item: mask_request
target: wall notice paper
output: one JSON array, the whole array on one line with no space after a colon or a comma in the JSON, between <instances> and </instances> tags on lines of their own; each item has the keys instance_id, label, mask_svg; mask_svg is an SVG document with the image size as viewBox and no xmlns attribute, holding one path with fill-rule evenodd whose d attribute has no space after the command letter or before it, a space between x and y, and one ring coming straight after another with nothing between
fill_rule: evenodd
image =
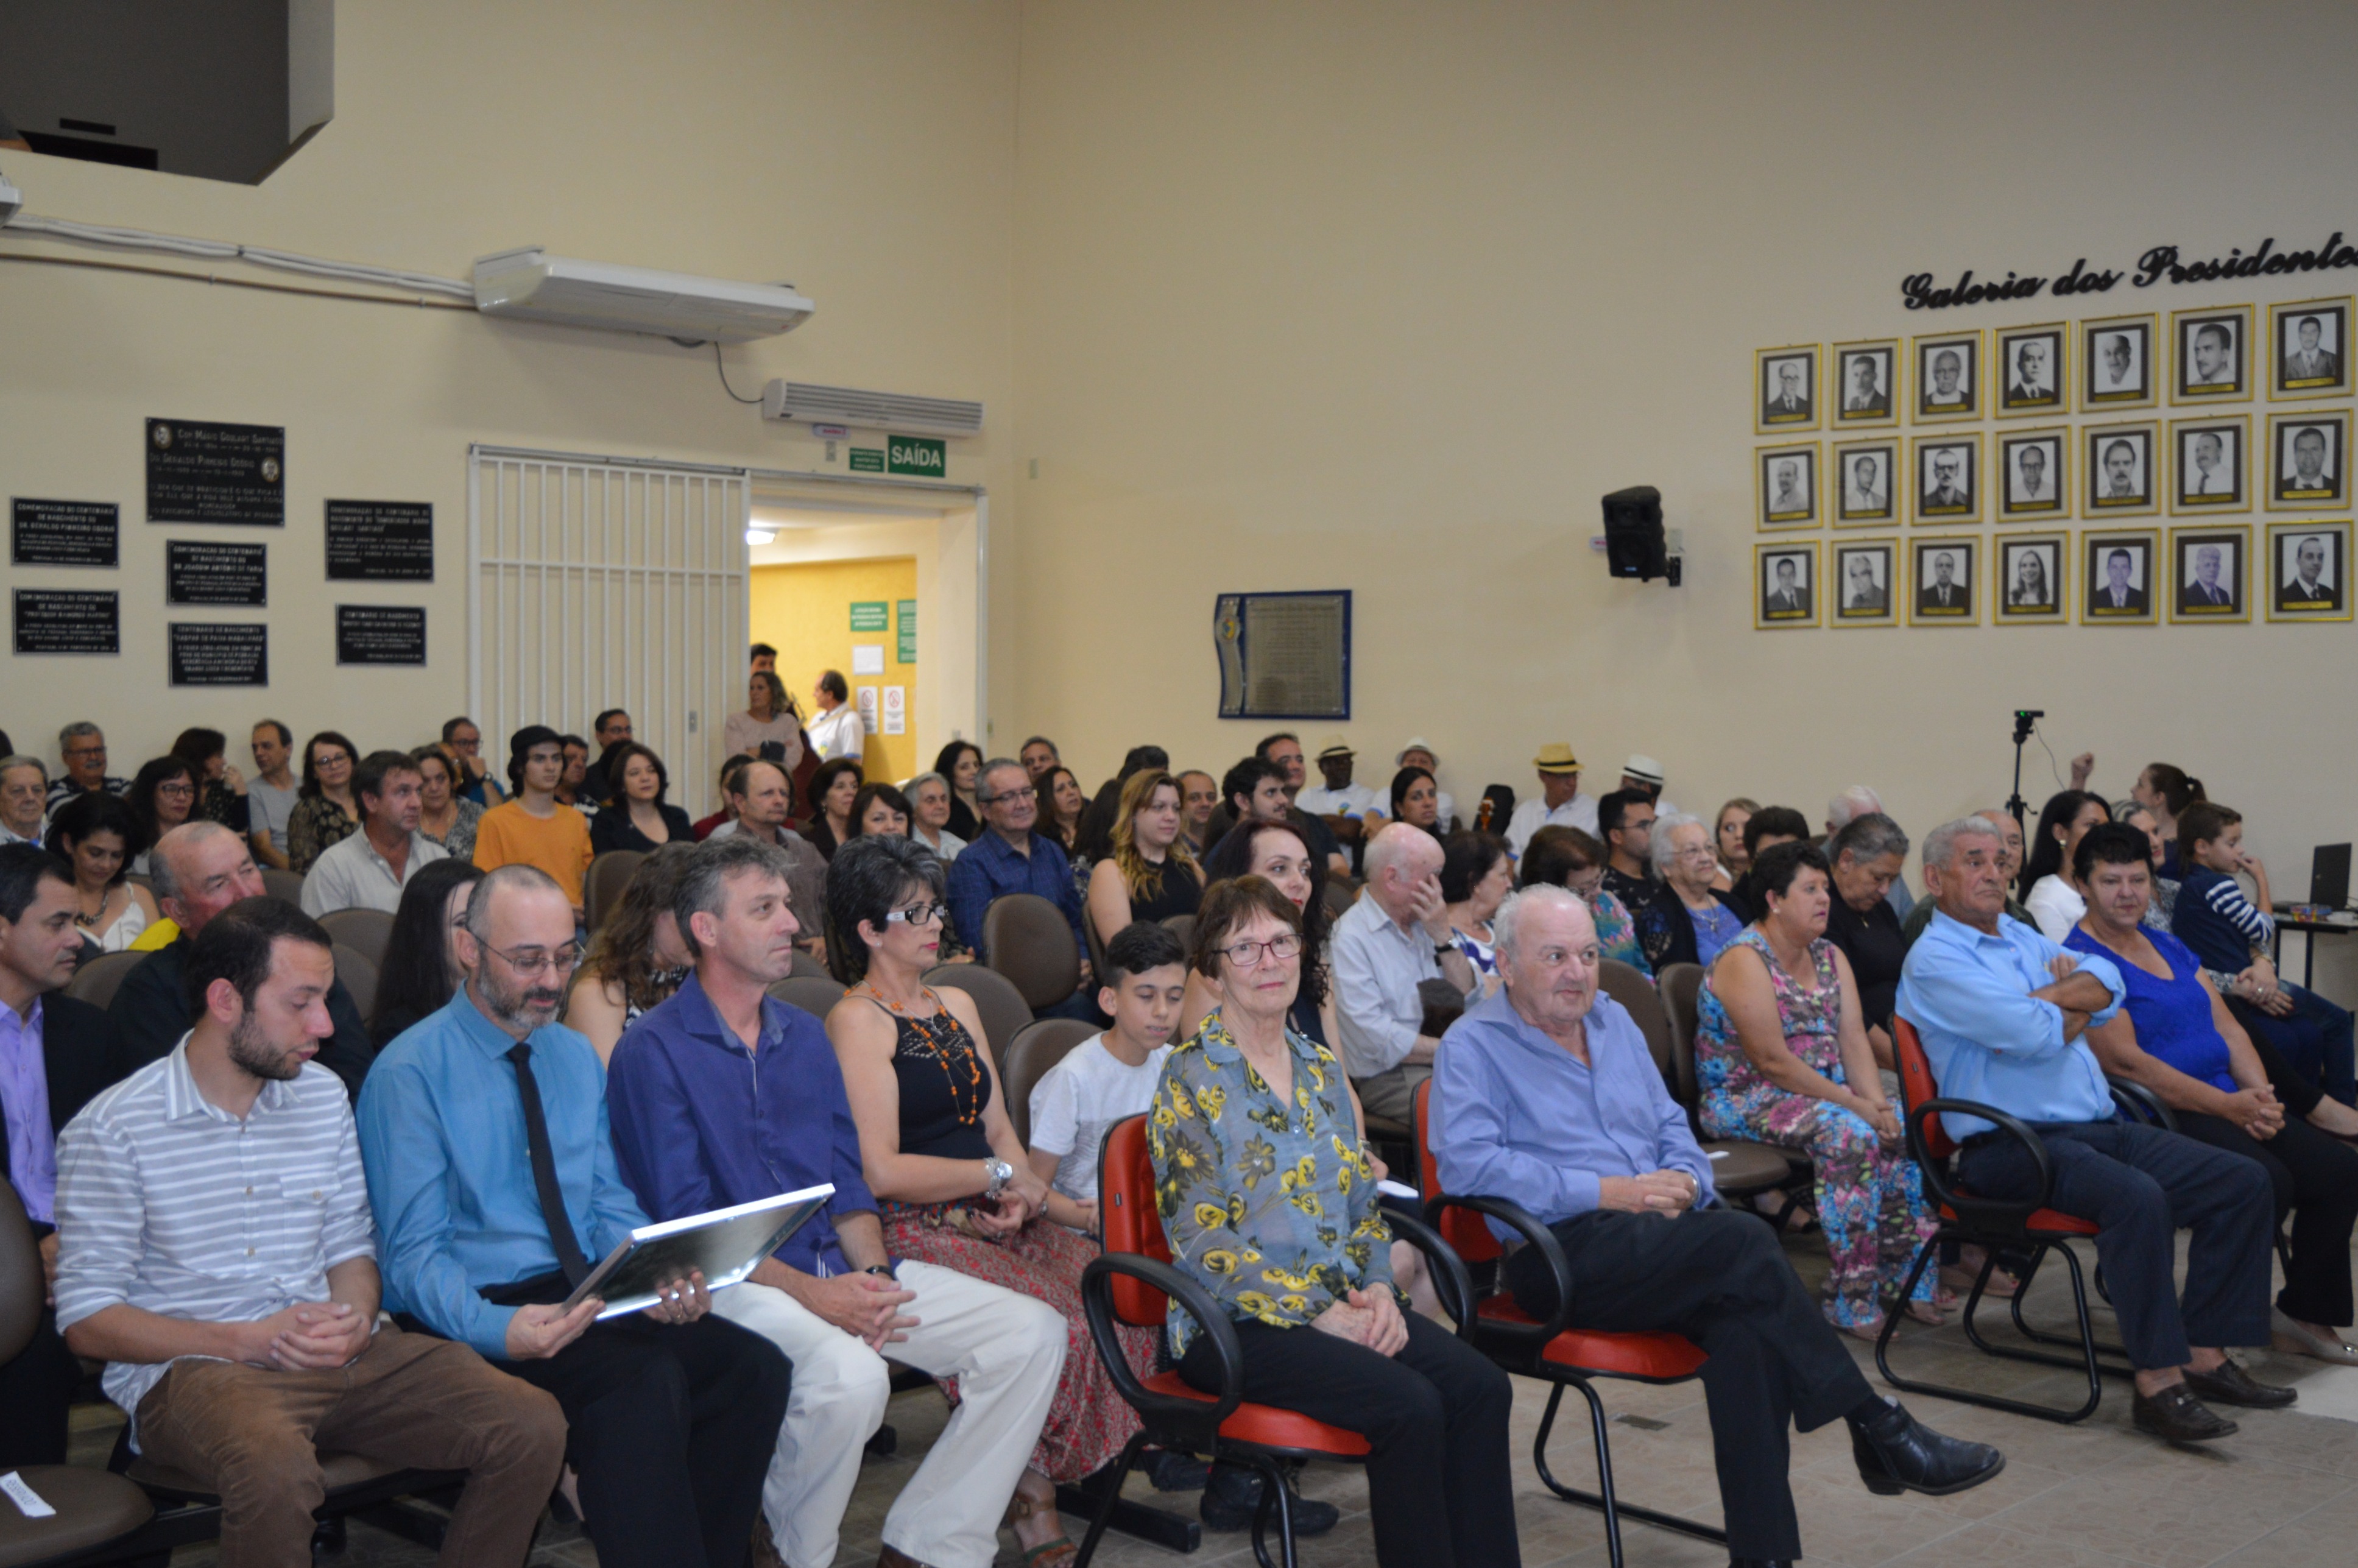
<instances>
[{"instance_id":1,"label":"wall notice paper","mask_svg":"<svg viewBox=\"0 0 2358 1568\"><path fill-rule=\"evenodd\" d=\"M92 503L14 497L11 503L10 561L12 565L113 568L119 565L119 508L113 503Z\"/></svg>"},{"instance_id":2,"label":"wall notice paper","mask_svg":"<svg viewBox=\"0 0 2358 1568\"><path fill-rule=\"evenodd\" d=\"M885 670L883 644L854 644L852 650L852 675L882 675Z\"/></svg>"},{"instance_id":3,"label":"wall notice paper","mask_svg":"<svg viewBox=\"0 0 2358 1568\"><path fill-rule=\"evenodd\" d=\"M25 1517L37 1519L53 1517L57 1510L26 1482L18 1472L13 1470L0 1476L0 1493L5 1493Z\"/></svg>"},{"instance_id":4,"label":"wall notice paper","mask_svg":"<svg viewBox=\"0 0 2358 1568\"><path fill-rule=\"evenodd\" d=\"M330 499L324 503L328 580L433 581L434 575L432 504Z\"/></svg>"},{"instance_id":5,"label":"wall notice paper","mask_svg":"<svg viewBox=\"0 0 2358 1568\"><path fill-rule=\"evenodd\" d=\"M882 733L889 736L904 734L906 730L906 687L896 685L882 687Z\"/></svg>"},{"instance_id":6,"label":"wall notice paper","mask_svg":"<svg viewBox=\"0 0 2358 1568\"><path fill-rule=\"evenodd\" d=\"M260 622L199 623L169 622L169 681L172 686L222 686L264 687L268 685L267 625Z\"/></svg>"},{"instance_id":7,"label":"wall notice paper","mask_svg":"<svg viewBox=\"0 0 2358 1568\"><path fill-rule=\"evenodd\" d=\"M1216 599L1215 643L1221 681L1219 718L1350 719L1351 592L1347 590L1222 594Z\"/></svg>"},{"instance_id":8,"label":"wall notice paper","mask_svg":"<svg viewBox=\"0 0 2358 1568\"><path fill-rule=\"evenodd\" d=\"M151 418L146 421L146 503L148 523L189 523L284 526L285 521L284 427L186 422Z\"/></svg>"},{"instance_id":9,"label":"wall notice paper","mask_svg":"<svg viewBox=\"0 0 2358 1568\"><path fill-rule=\"evenodd\" d=\"M903 665L913 665L917 662L916 639L917 600L896 600L897 661Z\"/></svg>"},{"instance_id":10,"label":"wall notice paper","mask_svg":"<svg viewBox=\"0 0 2358 1568\"><path fill-rule=\"evenodd\" d=\"M855 687L856 704L865 732L872 735L880 732L879 706L879 688L871 684Z\"/></svg>"},{"instance_id":11,"label":"wall notice paper","mask_svg":"<svg viewBox=\"0 0 2358 1568\"><path fill-rule=\"evenodd\" d=\"M341 665L422 665L427 663L426 625L427 610L421 606L340 605L336 607L337 663Z\"/></svg>"},{"instance_id":12,"label":"wall notice paper","mask_svg":"<svg viewBox=\"0 0 2358 1568\"><path fill-rule=\"evenodd\" d=\"M260 544L227 544L174 539L167 542L167 604L263 607L266 605L266 546Z\"/></svg>"},{"instance_id":13,"label":"wall notice paper","mask_svg":"<svg viewBox=\"0 0 2358 1568\"><path fill-rule=\"evenodd\" d=\"M14 652L18 654L114 654L119 653L119 596L114 590L69 590L19 588L13 592Z\"/></svg>"}]
</instances>

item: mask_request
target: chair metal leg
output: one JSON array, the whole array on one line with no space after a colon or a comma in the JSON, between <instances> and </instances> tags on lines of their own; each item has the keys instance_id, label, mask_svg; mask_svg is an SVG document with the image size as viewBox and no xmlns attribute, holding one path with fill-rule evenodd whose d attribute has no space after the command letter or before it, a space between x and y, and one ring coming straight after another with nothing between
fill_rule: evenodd
<instances>
[{"instance_id":1,"label":"chair metal leg","mask_svg":"<svg viewBox=\"0 0 2358 1568\"><path fill-rule=\"evenodd\" d=\"M1271 1561L1266 1549L1266 1527L1272 1509L1277 1513L1283 1568L1297 1568L1291 1509L1282 1465L1265 1455L1253 1455L1252 1464L1264 1478L1263 1495L1256 1509L1252 1529L1252 1550L1260 1568L1278 1568Z\"/></svg>"},{"instance_id":2,"label":"chair metal leg","mask_svg":"<svg viewBox=\"0 0 2358 1568\"><path fill-rule=\"evenodd\" d=\"M1988 1342L1980 1331L1974 1316L1996 1261L1996 1251L1985 1246L1987 1257L1966 1300L1961 1324L1970 1343L1987 1355L2084 1371L2090 1383L2087 1400L2076 1409L2068 1411L1898 1376L1890 1368L1888 1347L1906 1304L1940 1244L1946 1239L1971 1239L1942 1231L1927 1241L1920 1250L1877 1340L1876 1356L1878 1371L1887 1384L1903 1391L1926 1394L2061 1423L2076 1422L2093 1413L2101 1401L2103 1372L2126 1375L2131 1368L2100 1364L2099 1352L2125 1354L2093 1340L2082 1274L2075 1255L2067 1245L2035 1241L2032 1262L2011 1305L2016 1324L2032 1337L2051 1344L2069 1345L2082 1353L2074 1358ZM2040 1261L2050 1249L2061 1253L2069 1272L2079 1336L2076 1341L2030 1331L2021 1319L2019 1302Z\"/></svg>"},{"instance_id":3,"label":"chair metal leg","mask_svg":"<svg viewBox=\"0 0 2358 1568\"><path fill-rule=\"evenodd\" d=\"M1095 1513L1075 1562L1074 1568L1086 1568L1120 1499L1123 1484L1146 1440L1146 1434L1142 1430L1130 1439L1114 1465L1109 1484Z\"/></svg>"},{"instance_id":4,"label":"chair metal leg","mask_svg":"<svg viewBox=\"0 0 2358 1568\"><path fill-rule=\"evenodd\" d=\"M1725 1530L1618 1499L1612 1480L1607 1422L1601 1400L1588 1380L1577 1379L1555 1381L1533 1444L1534 1469L1544 1485L1563 1500L1598 1509L1605 1515L1609 1552L1614 1568L1621 1568L1620 1520L1625 1517L1720 1544L1726 1542ZM1546 1448L1568 1381L1581 1390L1589 1406L1596 1451L1601 1491L1594 1494L1564 1484L1554 1477L1546 1462Z\"/></svg>"},{"instance_id":5,"label":"chair metal leg","mask_svg":"<svg viewBox=\"0 0 2358 1568\"><path fill-rule=\"evenodd\" d=\"M2018 1292L2009 1303L2011 1318L2017 1332L2028 1341L2076 1350L2088 1344L2097 1355L2126 1359L2126 1348L2115 1344L2093 1342L2088 1336L2086 1297L2079 1286L2080 1270L2075 1255L2066 1243L2041 1244L2040 1256L2052 1249L2065 1257L2074 1281L2075 1306L2081 1320L2081 1337L2077 1340L2048 1332L2030 1325L2023 1315L2022 1303L2028 1288ZM2079 1357L2065 1359L1985 1346L1993 1354L2039 1361L2076 1369L2081 1364ZM2098 1267L2095 1284L2109 1304L2110 1297L2103 1289L2102 1267Z\"/></svg>"}]
</instances>

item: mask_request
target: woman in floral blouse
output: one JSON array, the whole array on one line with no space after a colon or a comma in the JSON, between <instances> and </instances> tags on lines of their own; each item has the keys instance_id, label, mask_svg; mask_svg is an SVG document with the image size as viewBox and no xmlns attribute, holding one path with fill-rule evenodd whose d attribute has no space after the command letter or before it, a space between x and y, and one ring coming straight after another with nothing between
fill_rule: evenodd
<instances>
[{"instance_id":1,"label":"woman in floral blouse","mask_svg":"<svg viewBox=\"0 0 2358 1568\"><path fill-rule=\"evenodd\" d=\"M1382 1568L1476 1563L1513 1568L1519 1560L1508 1443L1511 1390L1505 1372L1429 1319L1403 1310L1390 1276L1390 1238L1338 1058L1288 1026L1302 965L1301 914L1267 879L1249 875L1208 888L1198 910L1192 962L1218 989L1219 1009L1169 1057L1148 1119L1160 1214L1174 1261L1227 1309L1241 1352L1245 1399L1292 1410L1365 1435L1376 1559ZM1220 1362L1209 1335L1175 1306L1169 1325L1181 1377L1198 1389L1217 1390Z\"/></svg>"}]
</instances>

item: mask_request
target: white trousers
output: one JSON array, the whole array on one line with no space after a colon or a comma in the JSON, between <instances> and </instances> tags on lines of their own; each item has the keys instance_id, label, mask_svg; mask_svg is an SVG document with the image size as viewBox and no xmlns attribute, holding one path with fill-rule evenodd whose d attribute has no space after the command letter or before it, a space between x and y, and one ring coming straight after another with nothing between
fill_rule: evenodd
<instances>
[{"instance_id":1,"label":"white trousers","mask_svg":"<svg viewBox=\"0 0 2358 1568\"><path fill-rule=\"evenodd\" d=\"M999 1552L998 1526L1035 1444L1056 1390L1067 1343L1065 1320L1046 1303L939 1266L904 1260L896 1277L916 1297L901 1310L921 1321L889 1349L892 1359L936 1376L956 1376L961 1398L946 1426L890 1509L882 1532L884 1543L933 1568L988 1568ZM838 1552L840 1522L859 1476L865 1443L882 1425L890 1391L887 1362L863 1342L813 1314L781 1290L748 1282L717 1292L713 1310L775 1344L794 1364L789 1403L763 1492L763 1508L779 1552L790 1568L829 1568Z\"/></svg>"}]
</instances>

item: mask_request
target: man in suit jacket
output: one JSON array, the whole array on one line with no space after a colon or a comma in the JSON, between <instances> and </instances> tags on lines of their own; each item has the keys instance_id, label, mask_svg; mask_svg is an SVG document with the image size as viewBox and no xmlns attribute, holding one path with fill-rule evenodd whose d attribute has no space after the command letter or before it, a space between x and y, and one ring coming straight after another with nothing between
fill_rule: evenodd
<instances>
[{"instance_id":1,"label":"man in suit jacket","mask_svg":"<svg viewBox=\"0 0 2358 1568\"><path fill-rule=\"evenodd\" d=\"M1844 610L1865 612L1880 612L1887 608L1887 593L1875 580L1873 563L1867 556L1862 554L1850 557L1846 573L1847 580L1843 606Z\"/></svg>"},{"instance_id":2,"label":"man in suit jacket","mask_svg":"<svg viewBox=\"0 0 2358 1568\"><path fill-rule=\"evenodd\" d=\"M2182 586L2180 595L2179 610L2182 612L2214 611L2233 608L2233 594L2218 581L2223 563L2220 547L2205 545L2197 549L2195 580Z\"/></svg>"},{"instance_id":3,"label":"man in suit jacket","mask_svg":"<svg viewBox=\"0 0 2358 1568\"><path fill-rule=\"evenodd\" d=\"M2326 546L2321 536L2306 536L2297 546L2295 577L2279 588L2278 609L2338 610L2342 606L2342 592L2338 584L2325 576Z\"/></svg>"},{"instance_id":4,"label":"man in suit jacket","mask_svg":"<svg viewBox=\"0 0 2358 1568\"><path fill-rule=\"evenodd\" d=\"M1844 400L1843 411L1846 414L1887 416L1890 410L1888 394L1878 387L1877 361L1873 355L1863 353L1852 360L1852 386Z\"/></svg>"},{"instance_id":5,"label":"man in suit jacket","mask_svg":"<svg viewBox=\"0 0 2358 1568\"><path fill-rule=\"evenodd\" d=\"M2093 589L2091 608L2098 613L2141 615L2147 612L2148 600L2145 589L2129 586L2133 557L2125 548L2115 548L2107 556L2105 565L2106 581Z\"/></svg>"},{"instance_id":6,"label":"man in suit jacket","mask_svg":"<svg viewBox=\"0 0 2358 1568\"><path fill-rule=\"evenodd\" d=\"M114 1031L103 1011L64 995L60 988L72 978L83 943L74 920L80 904L65 861L30 845L0 847L0 1167L33 1225L47 1284L54 1284L58 1245L55 1229L56 1136L84 1104L123 1076ZM53 1308L44 1304L27 1346L0 1368L0 1469L65 1463L68 1411L81 1380L81 1368L56 1331Z\"/></svg>"},{"instance_id":7,"label":"man in suit jacket","mask_svg":"<svg viewBox=\"0 0 2358 1568\"><path fill-rule=\"evenodd\" d=\"M1877 463L1872 456L1860 456L1854 460L1852 483L1846 509L1854 514L1868 516L1889 510L1886 492L1878 487Z\"/></svg>"},{"instance_id":8,"label":"man in suit jacket","mask_svg":"<svg viewBox=\"0 0 2358 1568\"><path fill-rule=\"evenodd\" d=\"M2305 316L2297 325L2299 347L2284 357L2282 380L2288 385L2306 384L2320 382L2338 382L2341 376L2338 354L2321 349L2321 321L2317 316Z\"/></svg>"},{"instance_id":9,"label":"man in suit jacket","mask_svg":"<svg viewBox=\"0 0 2358 1568\"><path fill-rule=\"evenodd\" d=\"M1967 589L1954 581L1954 557L1949 551L1940 551L1933 558L1933 580L1920 587L1918 607L1919 613L1960 614L1970 609L1971 602Z\"/></svg>"},{"instance_id":10,"label":"man in suit jacket","mask_svg":"<svg viewBox=\"0 0 2358 1568\"><path fill-rule=\"evenodd\" d=\"M1967 509L1971 504L1970 495L1957 483L1961 466L1960 460L1952 451L1935 454L1933 460L1933 484L1923 492L1921 505L1926 512Z\"/></svg>"},{"instance_id":11,"label":"man in suit jacket","mask_svg":"<svg viewBox=\"0 0 2358 1568\"><path fill-rule=\"evenodd\" d=\"M1809 417L1812 412L1812 401L1801 385L1801 370L1798 364L1789 362L1779 366L1779 392L1769 398L1765 408L1765 419L1769 422L1787 422Z\"/></svg>"},{"instance_id":12,"label":"man in suit jacket","mask_svg":"<svg viewBox=\"0 0 2358 1568\"><path fill-rule=\"evenodd\" d=\"M1764 609L1769 616L1780 619L1807 614L1810 610L1810 592L1807 587L1799 584L1796 566L1790 558L1780 558L1775 564L1776 584L1764 601Z\"/></svg>"},{"instance_id":13,"label":"man in suit jacket","mask_svg":"<svg viewBox=\"0 0 2358 1568\"><path fill-rule=\"evenodd\" d=\"M2049 349L2045 341L2032 340L2019 344L2016 356L2016 376L2008 387L2006 395L2009 406L2026 406L2057 401L2057 390L2048 372Z\"/></svg>"}]
</instances>

